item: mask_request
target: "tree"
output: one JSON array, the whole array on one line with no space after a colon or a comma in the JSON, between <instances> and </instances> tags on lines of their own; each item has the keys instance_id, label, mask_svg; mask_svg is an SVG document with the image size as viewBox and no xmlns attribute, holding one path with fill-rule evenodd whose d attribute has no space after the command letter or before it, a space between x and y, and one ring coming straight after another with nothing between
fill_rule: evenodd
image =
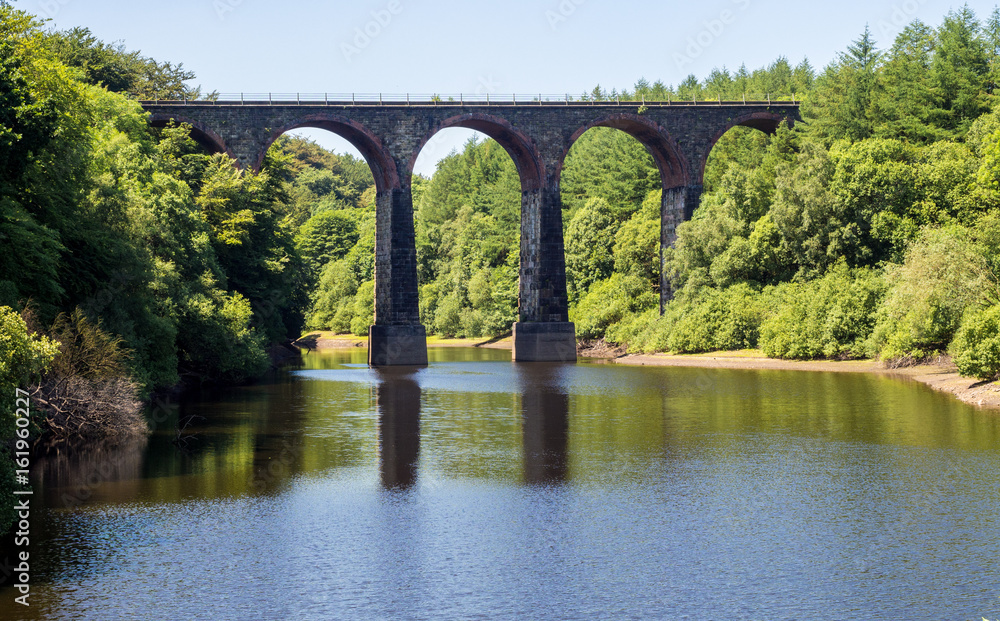
<instances>
[{"instance_id":1,"label":"tree","mask_svg":"<svg viewBox=\"0 0 1000 621\"><path fill-rule=\"evenodd\" d=\"M935 40L933 30L918 20L908 25L897 37L878 76L878 88L874 103L875 135L882 137L903 139L920 143L931 142L943 137L938 127L942 119L941 100L930 72L934 56Z\"/></svg>"},{"instance_id":2,"label":"tree","mask_svg":"<svg viewBox=\"0 0 1000 621\"><path fill-rule=\"evenodd\" d=\"M944 112L943 127L957 136L963 135L973 121L988 110L989 104L987 96L989 75L989 62L986 46L980 32L980 25L975 13L965 4L960 10L949 12L938 31L938 40L930 72L933 83L940 92Z\"/></svg>"},{"instance_id":3,"label":"tree","mask_svg":"<svg viewBox=\"0 0 1000 621\"><path fill-rule=\"evenodd\" d=\"M348 211L322 211L308 220L299 230L296 237L296 249L305 262L306 266L313 274L317 274L320 269L330 262L342 258L358 242L357 221L350 216Z\"/></svg>"},{"instance_id":4,"label":"tree","mask_svg":"<svg viewBox=\"0 0 1000 621\"><path fill-rule=\"evenodd\" d=\"M828 142L837 139L861 140L873 134L873 124L871 118L873 100L877 99L878 85L877 74L882 56L878 50L870 29L866 26L862 35L849 46L846 53L841 53L837 61L827 67L817 80L814 96L806 100L802 115L810 119L813 132Z\"/></svg>"},{"instance_id":5,"label":"tree","mask_svg":"<svg viewBox=\"0 0 1000 621\"><path fill-rule=\"evenodd\" d=\"M604 199L596 198L588 201L584 208L578 210L566 227L565 242L565 249L567 272L567 286L571 304L581 298L593 283L611 276L614 266L613 248L619 225L608 203Z\"/></svg>"}]
</instances>

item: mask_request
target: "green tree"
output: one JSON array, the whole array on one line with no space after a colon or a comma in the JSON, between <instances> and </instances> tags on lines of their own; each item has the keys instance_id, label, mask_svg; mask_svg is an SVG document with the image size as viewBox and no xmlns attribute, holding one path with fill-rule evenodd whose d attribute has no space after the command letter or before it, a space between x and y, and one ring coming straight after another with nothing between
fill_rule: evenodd
<instances>
[{"instance_id":1,"label":"green tree","mask_svg":"<svg viewBox=\"0 0 1000 621\"><path fill-rule=\"evenodd\" d=\"M931 73L936 41L934 30L918 20L908 25L897 37L878 75L878 85L872 111L875 119L874 134L880 137L901 139L919 143L931 142L943 137L939 126L942 120L942 101Z\"/></svg>"},{"instance_id":2,"label":"green tree","mask_svg":"<svg viewBox=\"0 0 1000 621\"><path fill-rule=\"evenodd\" d=\"M571 303L582 297L592 284L611 275L614 268L613 248L619 224L612 209L606 201L600 198L594 198L587 202L585 206L577 211L566 227L565 240L565 252L567 271L567 286Z\"/></svg>"},{"instance_id":3,"label":"green tree","mask_svg":"<svg viewBox=\"0 0 1000 621\"><path fill-rule=\"evenodd\" d=\"M849 46L846 53L841 53L837 61L828 66L816 81L816 89L812 96L805 100L802 114L810 120L810 127L814 134L828 142L837 139L861 140L873 134L872 111L872 102L878 98L878 72L882 56L867 25L862 35Z\"/></svg>"},{"instance_id":4,"label":"green tree","mask_svg":"<svg viewBox=\"0 0 1000 621\"><path fill-rule=\"evenodd\" d=\"M988 111L989 102L987 98L990 66L986 46L980 31L981 27L975 13L965 5L957 11L949 11L938 31L938 41L930 70L931 77L941 96L944 112L943 127L961 136L978 116Z\"/></svg>"}]
</instances>

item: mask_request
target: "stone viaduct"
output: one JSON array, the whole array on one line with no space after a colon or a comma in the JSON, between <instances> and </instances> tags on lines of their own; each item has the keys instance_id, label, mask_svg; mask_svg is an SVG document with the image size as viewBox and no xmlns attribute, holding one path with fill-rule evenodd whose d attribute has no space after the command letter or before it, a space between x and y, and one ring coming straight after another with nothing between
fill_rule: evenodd
<instances>
[{"instance_id":1,"label":"stone viaduct","mask_svg":"<svg viewBox=\"0 0 1000 621\"><path fill-rule=\"evenodd\" d=\"M436 132L449 127L469 128L486 134L505 148L519 171L522 192L521 207L519 321L513 325L514 343L513 358L518 361L572 361L576 359L575 331L568 319L560 181L564 159L576 139L591 127L609 127L624 131L639 140L654 158L662 179L661 252L674 243L676 227L691 216L700 199L705 163L714 144L728 130L739 125L773 133L781 122L798 120L798 105L793 102L630 103L573 101L496 102L430 101L395 103L234 101L142 102L154 127L174 122L191 124L193 138L214 151L229 153L243 168L258 170L270 145L283 133L300 128L320 128L336 133L358 148L373 171L377 192L375 286L375 319L369 335L369 363L373 366L422 365L427 363L425 328L419 322L416 256L410 175L420 150ZM661 306L673 296L667 275L661 269Z\"/></svg>"}]
</instances>

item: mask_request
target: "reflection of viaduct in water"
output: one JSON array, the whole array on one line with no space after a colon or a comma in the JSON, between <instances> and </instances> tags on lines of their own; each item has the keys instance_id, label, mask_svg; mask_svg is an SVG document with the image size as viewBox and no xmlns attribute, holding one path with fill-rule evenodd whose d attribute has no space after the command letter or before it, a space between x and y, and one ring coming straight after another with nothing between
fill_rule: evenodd
<instances>
[{"instance_id":1,"label":"reflection of viaduct in water","mask_svg":"<svg viewBox=\"0 0 1000 621\"><path fill-rule=\"evenodd\" d=\"M462 101L355 105L352 101L315 103L285 102L143 102L152 124L161 126L173 121L191 124L193 137L212 150L229 154L244 168L259 169L269 146L284 132L305 127L320 128L339 134L359 150L373 171L377 193L376 204L375 319L369 335L369 363L374 366L422 365L427 363L425 329L419 322L416 257L410 176L420 150L436 132L452 126L478 130L496 140L512 158L520 176L522 191L519 290L519 321L514 324L514 359L521 361L572 361L576 359L574 327L568 319L559 181L564 160L574 141L591 127L612 127L631 134L647 148L659 169L663 191L661 209L661 251L674 242L676 226L691 216L701 196L705 163L714 144L730 127L745 126L772 133L782 121L798 118L798 106L793 103L706 103L695 105L590 102L476 103ZM662 270L661 304L672 296L666 270Z\"/></svg>"},{"instance_id":2,"label":"reflection of viaduct in water","mask_svg":"<svg viewBox=\"0 0 1000 621\"><path fill-rule=\"evenodd\" d=\"M378 414L378 433L381 483L387 489L407 489L416 482L420 442L420 413L421 391L410 370L380 369L378 373L379 383L376 389Z\"/></svg>"},{"instance_id":3,"label":"reflection of viaduct in water","mask_svg":"<svg viewBox=\"0 0 1000 621\"><path fill-rule=\"evenodd\" d=\"M560 364L536 364L529 367L516 366L521 392L521 402L524 481L529 484L543 484L565 482L568 474L568 427L569 396L560 384ZM399 369L379 369L376 396L378 415L378 436L381 484L387 489L408 489L416 483L420 444L421 389L411 370Z\"/></svg>"},{"instance_id":4,"label":"reflection of viaduct in water","mask_svg":"<svg viewBox=\"0 0 1000 621\"><path fill-rule=\"evenodd\" d=\"M540 484L565 482L568 474L568 424L569 396L560 384L560 364L540 364L527 367L518 365L517 370L521 387L522 427L524 462L524 481L530 484Z\"/></svg>"}]
</instances>

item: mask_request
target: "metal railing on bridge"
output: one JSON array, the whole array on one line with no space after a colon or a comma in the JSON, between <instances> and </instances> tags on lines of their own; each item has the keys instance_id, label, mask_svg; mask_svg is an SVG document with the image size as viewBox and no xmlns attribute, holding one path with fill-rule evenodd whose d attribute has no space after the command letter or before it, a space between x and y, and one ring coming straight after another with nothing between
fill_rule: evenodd
<instances>
[{"instance_id":1,"label":"metal railing on bridge","mask_svg":"<svg viewBox=\"0 0 1000 621\"><path fill-rule=\"evenodd\" d=\"M542 94L525 95L519 94L396 94L374 93L212 93L201 99L165 99L141 100L142 104L161 105L275 105L382 106L453 106L476 105L516 106L563 105L611 106L632 105L649 107L707 105L752 106L783 104L799 105L800 101L795 95L755 94L744 94L741 99L734 100L705 97L678 98L668 95L666 99L653 99L642 96L596 98L585 95L581 96Z\"/></svg>"}]
</instances>

